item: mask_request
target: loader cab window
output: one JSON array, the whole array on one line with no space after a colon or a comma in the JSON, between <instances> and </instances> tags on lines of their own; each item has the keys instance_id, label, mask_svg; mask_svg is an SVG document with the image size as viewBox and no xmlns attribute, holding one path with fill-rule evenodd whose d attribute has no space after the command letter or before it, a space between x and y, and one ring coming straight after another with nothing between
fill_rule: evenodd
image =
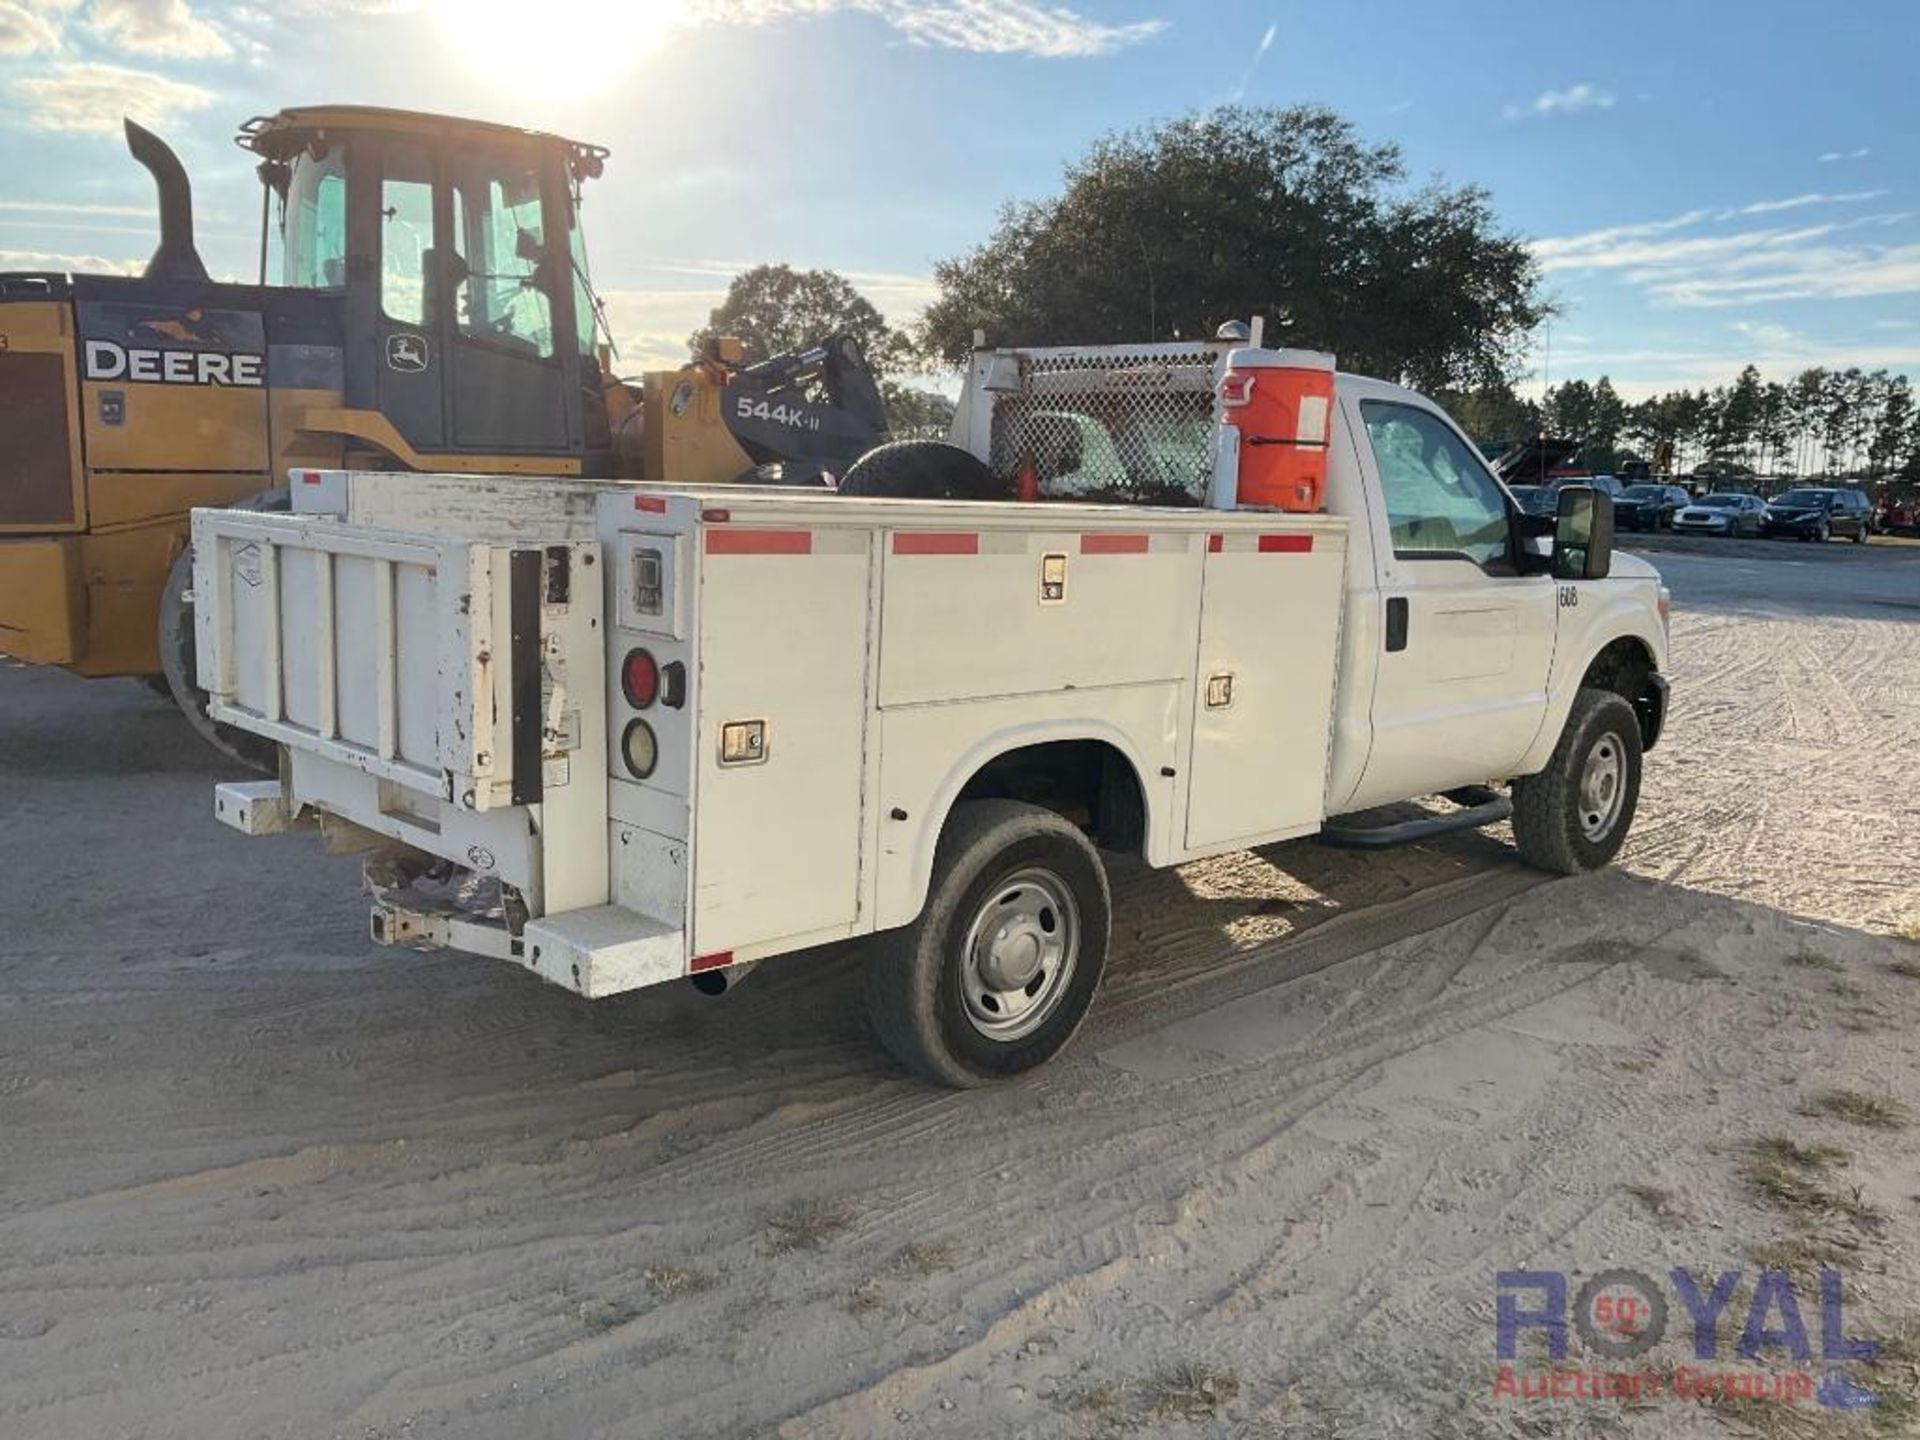
<instances>
[{"instance_id":1,"label":"loader cab window","mask_svg":"<svg viewBox=\"0 0 1920 1440\"><path fill-rule=\"evenodd\" d=\"M574 211L569 230L569 253L573 287L577 346L580 354L590 358L596 355L597 324L594 299L588 280L587 257L584 233L578 214L579 197L576 189Z\"/></svg>"},{"instance_id":2,"label":"loader cab window","mask_svg":"<svg viewBox=\"0 0 1920 1440\"><path fill-rule=\"evenodd\" d=\"M304 149L293 161L282 217L282 285L295 288L323 290L341 289L345 284L347 184L345 146L335 143L317 157Z\"/></svg>"},{"instance_id":3,"label":"loader cab window","mask_svg":"<svg viewBox=\"0 0 1920 1440\"><path fill-rule=\"evenodd\" d=\"M1504 496L1495 480L1454 431L1438 417L1420 407L1367 400L1360 406L1386 500L1395 554L1400 559L1464 558L1484 567L1509 556L1509 523Z\"/></svg>"},{"instance_id":4,"label":"loader cab window","mask_svg":"<svg viewBox=\"0 0 1920 1440\"><path fill-rule=\"evenodd\" d=\"M453 210L456 252L455 314L461 334L501 349L545 360L555 356L550 289L552 278L546 271L540 170L536 163L482 156L460 159L454 169Z\"/></svg>"},{"instance_id":5,"label":"loader cab window","mask_svg":"<svg viewBox=\"0 0 1920 1440\"><path fill-rule=\"evenodd\" d=\"M385 154L380 203L381 264L381 307L388 318L403 325L426 326L428 313L427 292L429 262L434 250L432 163L426 151L415 145L388 146Z\"/></svg>"}]
</instances>

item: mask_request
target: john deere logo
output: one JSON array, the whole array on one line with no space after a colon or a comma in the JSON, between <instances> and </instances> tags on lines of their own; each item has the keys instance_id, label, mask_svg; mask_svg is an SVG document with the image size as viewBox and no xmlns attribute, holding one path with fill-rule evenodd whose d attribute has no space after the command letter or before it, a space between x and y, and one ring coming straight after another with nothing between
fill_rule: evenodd
<instances>
[{"instance_id":1,"label":"john deere logo","mask_svg":"<svg viewBox=\"0 0 1920 1440\"><path fill-rule=\"evenodd\" d=\"M429 355L428 343L425 337L406 333L395 333L389 336L387 344L387 362L390 368L399 373L418 373L428 369Z\"/></svg>"}]
</instances>

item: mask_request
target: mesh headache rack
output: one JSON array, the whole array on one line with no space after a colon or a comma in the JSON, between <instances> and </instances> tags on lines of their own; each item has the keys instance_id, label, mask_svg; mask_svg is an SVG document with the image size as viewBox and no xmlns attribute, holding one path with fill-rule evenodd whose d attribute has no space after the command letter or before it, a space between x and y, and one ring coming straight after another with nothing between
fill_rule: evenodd
<instances>
[{"instance_id":1,"label":"mesh headache rack","mask_svg":"<svg viewBox=\"0 0 1920 1440\"><path fill-rule=\"evenodd\" d=\"M1242 342L1206 341L1095 347L1015 348L976 353L974 382L991 404L986 456L993 473L1011 481L1030 464L1043 496L1184 507L1204 504L1213 473L1219 424L1219 386L1228 352Z\"/></svg>"}]
</instances>

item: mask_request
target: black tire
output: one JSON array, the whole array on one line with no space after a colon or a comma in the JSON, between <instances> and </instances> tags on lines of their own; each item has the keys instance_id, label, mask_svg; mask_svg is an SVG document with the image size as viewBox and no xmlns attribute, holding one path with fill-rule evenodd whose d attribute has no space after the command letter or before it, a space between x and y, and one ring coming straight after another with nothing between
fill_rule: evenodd
<instances>
[{"instance_id":1,"label":"black tire","mask_svg":"<svg viewBox=\"0 0 1920 1440\"><path fill-rule=\"evenodd\" d=\"M1632 703L1614 691L1584 687L1578 693L1549 765L1538 774L1516 778L1513 783L1513 827L1520 856L1529 864L1552 873L1571 875L1604 867L1615 857L1626 837L1636 809L1642 769L1641 733ZM1608 742L1616 748L1617 779L1608 794L1603 826L1594 826L1593 795L1582 795L1591 760L1604 771L1604 757L1594 753Z\"/></svg>"},{"instance_id":2,"label":"black tire","mask_svg":"<svg viewBox=\"0 0 1920 1440\"><path fill-rule=\"evenodd\" d=\"M1868 526L1863 523L1857 528L1853 537L1854 543L1859 544L1866 544L1871 533Z\"/></svg>"},{"instance_id":3,"label":"black tire","mask_svg":"<svg viewBox=\"0 0 1920 1440\"><path fill-rule=\"evenodd\" d=\"M881 1045L912 1071L934 1082L958 1088L976 1087L1014 1076L1044 1063L1064 1047L1085 1019L1101 981L1108 951L1111 907L1106 873L1094 847L1074 825L1051 811L1016 801L981 800L955 806L937 846L927 901L914 924L879 936L865 975L869 1019ZM968 980L979 980L978 955L998 949L986 942L983 928L1041 874L1058 888L1050 927L1044 909L1036 913L1039 930L1065 936L1061 954L1072 954L1049 970L1043 961L1026 988L998 992L1032 996L1031 1029L1000 1038L987 1025L1018 1026L1019 1014L992 1022L977 1003L997 992L968 996ZM1045 943L1031 925L1013 944Z\"/></svg>"},{"instance_id":4,"label":"black tire","mask_svg":"<svg viewBox=\"0 0 1920 1440\"><path fill-rule=\"evenodd\" d=\"M1001 500L1013 498L1012 486L996 477L986 465L966 449L943 442L910 440L881 445L857 460L840 483L840 493L851 497L971 500Z\"/></svg>"},{"instance_id":5,"label":"black tire","mask_svg":"<svg viewBox=\"0 0 1920 1440\"><path fill-rule=\"evenodd\" d=\"M1829 541L1830 537L1830 527L1826 522L1822 522L1816 532L1814 539L1819 543L1825 543Z\"/></svg>"},{"instance_id":6,"label":"black tire","mask_svg":"<svg viewBox=\"0 0 1920 1440\"><path fill-rule=\"evenodd\" d=\"M278 745L261 737L214 721L207 713L209 695L197 685L194 610L192 599L192 549L189 543L175 559L162 594L158 620L158 645L167 691L194 731L222 754L252 770L267 775L278 773ZM285 489L265 492L239 501L226 508L264 512L287 512L291 502Z\"/></svg>"}]
</instances>

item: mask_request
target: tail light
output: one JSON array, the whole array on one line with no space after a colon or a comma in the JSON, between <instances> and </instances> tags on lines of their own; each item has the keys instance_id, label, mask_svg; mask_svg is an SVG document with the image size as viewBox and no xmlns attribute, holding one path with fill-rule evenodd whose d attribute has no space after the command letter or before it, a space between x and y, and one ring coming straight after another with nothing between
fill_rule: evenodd
<instances>
[{"instance_id":1,"label":"tail light","mask_svg":"<svg viewBox=\"0 0 1920 1440\"><path fill-rule=\"evenodd\" d=\"M643 719L635 718L628 723L622 736L621 747L624 763L635 779L645 780L651 776L658 762L658 743L652 728Z\"/></svg>"},{"instance_id":2,"label":"tail light","mask_svg":"<svg viewBox=\"0 0 1920 1440\"><path fill-rule=\"evenodd\" d=\"M1251 402L1255 381L1254 371L1228 371L1222 383L1221 400L1223 408L1230 409L1244 408Z\"/></svg>"},{"instance_id":3,"label":"tail light","mask_svg":"<svg viewBox=\"0 0 1920 1440\"><path fill-rule=\"evenodd\" d=\"M621 674L623 692L629 704L636 709L644 710L653 705L659 696L661 679L659 666L651 652L644 648L636 648L628 652L623 662Z\"/></svg>"}]
</instances>

